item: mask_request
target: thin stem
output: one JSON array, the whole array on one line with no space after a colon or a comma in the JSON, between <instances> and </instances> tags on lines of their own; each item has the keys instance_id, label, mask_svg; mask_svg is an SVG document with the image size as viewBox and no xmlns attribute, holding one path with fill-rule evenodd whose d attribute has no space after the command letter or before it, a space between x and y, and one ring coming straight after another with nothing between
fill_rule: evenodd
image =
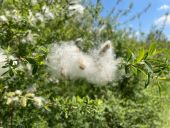
<instances>
[{"instance_id":1,"label":"thin stem","mask_svg":"<svg viewBox=\"0 0 170 128\"><path fill-rule=\"evenodd\" d=\"M13 127L13 108L11 104L11 108L10 117L10 122L11 128Z\"/></svg>"}]
</instances>

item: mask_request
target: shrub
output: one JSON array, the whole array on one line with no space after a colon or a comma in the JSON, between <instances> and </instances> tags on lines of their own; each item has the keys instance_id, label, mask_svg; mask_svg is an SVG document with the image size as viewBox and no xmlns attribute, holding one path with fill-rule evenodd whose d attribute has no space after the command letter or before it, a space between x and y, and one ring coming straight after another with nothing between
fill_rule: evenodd
<instances>
[{"instance_id":1,"label":"shrub","mask_svg":"<svg viewBox=\"0 0 170 128\"><path fill-rule=\"evenodd\" d=\"M0 45L2 49L0 52L0 71L1 75L0 80L0 126L5 127L38 127L42 128L51 127L75 127L110 128L108 127L119 128L126 128L130 127L141 128L150 128L161 127L167 121L164 114L168 108L168 83L164 81L169 81L169 54L164 52L169 52L169 42L161 42L155 39L150 40L150 45L143 41L139 41L134 38L130 38L126 32L117 28L118 24L111 15L105 18L101 17L102 5L99 0L95 5L89 3L89 6L86 1L82 4L77 0L50 1L36 0L21 1L17 0L5 0L0 2ZM116 59L110 54L112 59L116 61L119 59L118 69L114 82L106 79L105 86L97 86L103 83L103 79L99 79L100 72L94 73L82 79L66 79L63 77L52 77L56 73L51 73L49 64L46 62L52 46L54 45L59 46L64 44L61 42L68 42L67 46L71 46L70 42L75 42L74 46L80 49L84 56L89 55L91 50L99 46L107 40L111 40ZM112 63L110 59L104 59L105 63L101 63L105 69L108 62ZM162 88L162 96L154 93ZM124 10L122 16L126 16L127 10ZM57 62L50 66L58 66ZM76 75L71 72L69 76ZM97 77L97 82L92 80ZM117 5L122 1L118 0ZM67 62L68 66L72 62ZM107 71L110 72L110 67ZM64 61L62 57L59 58ZM109 46L111 52L112 50Z\"/></svg>"}]
</instances>

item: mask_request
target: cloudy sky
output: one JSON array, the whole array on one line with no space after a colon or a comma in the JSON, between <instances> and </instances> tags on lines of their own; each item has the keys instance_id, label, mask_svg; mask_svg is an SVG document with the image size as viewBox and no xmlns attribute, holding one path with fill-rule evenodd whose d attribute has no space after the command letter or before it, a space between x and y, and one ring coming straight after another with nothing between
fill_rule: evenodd
<instances>
[{"instance_id":1,"label":"cloudy sky","mask_svg":"<svg viewBox=\"0 0 170 128\"><path fill-rule=\"evenodd\" d=\"M161 27L161 25L165 23L165 19L166 21L166 26L164 30L164 32L169 38L170 40L170 15L165 16L166 13L169 12L170 12L170 0L122 0L122 2L117 6L117 10L120 9L127 9L129 4L132 3L133 3L133 8L131 12L130 11L129 16L132 16L137 13L142 11L148 4L151 4L151 6L148 11L141 16L140 21L139 20L135 20L131 22L130 21L127 25L133 28L137 31L141 31L147 33L150 31L154 24L157 27ZM106 15L111 9L115 4L115 1L117 0L101 0L104 5L104 11L102 14L102 15ZM120 19L121 22L126 21L127 17L125 17Z\"/></svg>"}]
</instances>

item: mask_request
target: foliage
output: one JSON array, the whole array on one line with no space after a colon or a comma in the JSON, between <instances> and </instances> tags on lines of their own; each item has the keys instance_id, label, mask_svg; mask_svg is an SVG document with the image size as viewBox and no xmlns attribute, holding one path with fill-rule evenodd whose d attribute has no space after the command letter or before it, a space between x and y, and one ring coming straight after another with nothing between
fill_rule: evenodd
<instances>
[{"instance_id":1,"label":"foliage","mask_svg":"<svg viewBox=\"0 0 170 128\"><path fill-rule=\"evenodd\" d=\"M126 128L130 127L141 128L163 127L167 120L166 114L169 107L168 101L170 89L168 86L170 78L169 74L170 68L169 62L170 58L169 50L170 46L168 40L156 40L152 34L148 35L148 41L140 41L133 38L129 38L129 34L119 28L119 22L115 19L119 16L127 16L130 10L124 10L113 16L112 15L116 9L116 6L106 18L100 16L103 7L99 0L95 5L84 1L84 8L78 1L64 0L29 0L25 1L15 0L5 0L0 3L0 41L1 51L6 58L3 62L4 57L0 58L0 64L2 67L0 70L1 75L0 82L0 127L38 127L42 128L53 127L61 128L66 127L105 128L113 127L114 128ZM107 40L112 41L116 56L120 61L117 79L107 85L102 86L91 84L84 80L71 80L62 78L60 79L53 77L46 62L47 56L53 43L59 43L73 41L77 43L76 45L83 51L88 53L91 49L100 45L100 43ZM136 15L128 20L130 21L139 16ZM116 4L120 4L121 0L118 0ZM130 4L130 9L132 8L132 4ZM144 11L148 9L148 5ZM139 15L143 14L140 11Z\"/></svg>"}]
</instances>

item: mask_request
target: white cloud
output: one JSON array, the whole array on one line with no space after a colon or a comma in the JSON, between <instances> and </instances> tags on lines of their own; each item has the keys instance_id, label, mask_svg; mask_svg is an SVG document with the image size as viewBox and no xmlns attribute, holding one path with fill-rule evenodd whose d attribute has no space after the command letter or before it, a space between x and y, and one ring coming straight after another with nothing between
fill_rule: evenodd
<instances>
[{"instance_id":1,"label":"white cloud","mask_svg":"<svg viewBox=\"0 0 170 128\"><path fill-rule=\"evenodd\" d=\"M156 20L155 21L155 25L156 25L160 26L165 24L166 25L170 25L170 15L164 15L162 16Z\"/></svg>"},{"instance_id":2,"label":"white cloud","mask_svg":"<svg viewBox=\"0 0 170 128\"><path fill-rule=\"evenodd\" d=\"M162 6L157 9L159 10L170 10L170 6L165 4L166 5L162 5Z\"/></svg>"}]
</instances>

